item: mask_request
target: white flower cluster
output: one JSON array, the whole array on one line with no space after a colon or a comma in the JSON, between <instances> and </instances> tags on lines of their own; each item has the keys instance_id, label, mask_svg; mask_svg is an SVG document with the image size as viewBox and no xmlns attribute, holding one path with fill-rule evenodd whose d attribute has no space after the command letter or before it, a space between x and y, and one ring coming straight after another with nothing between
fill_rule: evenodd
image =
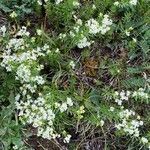
<instances>
[{"instance_id":1,"label":"white flower cluster","mask_svg":"<svg viewBox=\"0 0 150 150\"><path fill-rule=\"evenodd\" d=\"M19 113L18 115L20 120L25 124L30 124L34 127L37 128L37 135L50 140L50 139L55 138L61 136L55 130L53 123L55 118L55 112L54 114L55 109L51 106L54 105L50 103L49 100L50 97L46 95L42 95L42 94L38 92L38 87L42 88L45 82L45 81L42 76L39 75L40 72L44 65L40 65L38 59L42 56L48 56L46 55L50 52L49 47L46 43L43 47L39 47L35 48L30 47L30 43L32 46L32 42L35 42L35 38L30 37L29 38L30 33L26 31L26 27L22 27L8 42L8 43L4 49L2 56L3 60L2 59L1 66L7 69L5 70L15 72L15 78L17 81L18 79L21 84L19 89L21 94L17 94L15 98L16 102L16 107ZM62 102L61 104L58 103L57 107L60 112L61 113L65 111L71 106L73 106L73 102L71 98L67 97L67 98L66 102ZM67 135L64 139L64 140L67 144L70 140L71 136ZM55 49L55 53L59 53L59 49ZM32 93L35 93L34 97L32 97ZM26 39L31 38L31 41ZM39 95L36 94L39 93Z\"/></svg>"},{"instance_id":2,"label":"white flower cluster","mask_svg":"<svg viewBox=\"0 0 150 150\"><path fill-rule=\"evenodd\" d=\"M92 43L92 41L88 41L87 37L83 35L83 31L80 29L82 25L82 20L81 19L77 19L77 18L75 15L74 17L76 20L77 25L73 27L73 30L69 32L69 33L72 38L77 37L77 38L80 37L80 38L77 43L77 46L80 48L89 47Z\"/></svg>"},{"instance_id":3,"label":"white flower cluster","mask_svg":"<svg viewBox=\"0 0 150 150\"><path fill-rule=\"evenodd\" d=\"M78 26L73 27L73 31L70 31L70 36L73 37L75 37L78 33L79 35L80 25L76 25Z\"/></svg>"},{"instance_id":4,"label":"white flower cluster","mask_svg":"<svg viewBox=\"0 0 150 150\"><path fill-rule=\"evenodd\" d=\"M59 35L59 39L64 39L66 36L66 34L60 33Z\"/></svg>"},{"instance_id":5,"label":"white flower cluster","mask_svg":"<svg viewBox=\"0 0 150 150\"><path fill-rule=\"evenodd\" d=\"M147 141L149 140L145 137L141 137L141 143L144 145L150 150L150 141Z\"/></svg>"},{"instance_id":6,"label":"white flower cluster","mask_svg":"<svg viewBox=\"0 0 150 150\"><path fill-rule=\"evenodd\" d=\"M14 10L10 15L11 18L16 18L18 16L16 12Z\"/></svg>"},{"instance_id":7,"label":"white flower cluster","mask_svg":"<svg viewBox=\"0 0 150 150\"><path fill-rule=\"evenodd\" d=\"M71 138L71 136L72 135L68 134L67 135L64 139L64 143L69 143Z\"/></svg>"},{"instance_id":8,"label":"white flower cluster","mask_svg":"<svg viewBox=\"0 0 150 150\"><path fill-rule=\"evenodd\" d=\"M122 105L123 101L128 101L130 97L131 98L138 98L145 99L149 99L149 97L148 92L147 94L143 88L139 88L138 90L133 92L129 91L124 91L123 89L120 93L117 91L114 93L115 101L117 104L121 106Z\"/></svg>"},{"instance_id":9,"label":"white flower cluster","mask_svg":"<svg viewBox=\"0 0 150 150\"><path fill-rule=\"evenodd\" d=\"M76 66L74 61L70 61L69 65L70 65L72 69L75 69L75 65Z\"/></svg>"},{"instance_id":10,"label":"white flower cluster","mask_svg":"<svg viewBox=\"0 0 150 150\"><path fill-rule=\"evenodd\" d=\"M137 5L137 0L131 0L128 2L132 5Z\"/></svg>"},{"instance_id":11,"label":"white flower cluster","mask_svg":"<svg viewBox=\"0 0 150 150\"><path fill-rule=\"evenodd\" d=\"M89 33L91 34L95 34L100 32L100 26L98 22L94 19L93 18L89 20L88 20L86 24L86 25L89 29Z\"/></svg>"},{"instance_id":12,"label":"white flower cluster","mask_svg":"<svg viewBox=\"0 0 150 150\"><path fill-rule=\"evenodd\" d=\"M125 109L126 110L122 110L119 114L120 120L121 118L121 123L117 124L116 127L118 130L122 130L126 133L131 135L135 137L139 137L139 127L143 125L143 121L139 120L138 119L140 118L132 120L133 116L135 116L135 112L131 110Z\"/></svg>"},{"instance_id":13,"label":"white flower cluster","mask_svg":"<svg viewBox=\"0 0 150 150\"><path fill-rule=\"evenodd\" d=\"M136 4L137 6L137 2L139 1L135 0L131 0L127 2L127 4L135 6ZM113 5L117 6L121 6L121 3L117 1L113 3L115 4Z\"/></svg>"},{"instance_id":14,"label":"white flower cluster","mask_svg":"<svg viewBox=\"0 0 150 150\"><path fill-rule=\"evenodd\" d=\"M78 7L80 7L80 3L77 1L73 1L73 6Z\"/></svg>"},{"instance_id":15,"label":"white flower cluster","mask_svg":"<svg viewBox=\"0 0 150 150\"><path fill-rule=\"evenodd\" d=\"M27 30L27 29L24 25L16 34L16 36L29 36L30 34Z\"/></svg>"},{"instance_id":16,"label":"white flower cluster","mask_svg":"<svg viewBox=\"0 0 150 150\"><path fill-rule=\"evenodd\" d=\"M137 98L137 97L145 99L148 99L149 97L148 93L145 92L143 88L139 88L138 90L133 92L132 96Z\"/></svg>"},{"instance_id":17,"label":"white flower cluster","mask_svg":"<svg viewBox=\"0 0 150 150\"><path fill-rule=\"evenodd\" d=\"M42 48L38 47L35 49L31 49L30 51L28 42L27 44L25 38L22 37L25 36L29 36L29 32L27 32L25 27L22 27L21 30L16 33L13 38L9 40L8 45L7 43L6 48L2 55L3 61L2 59L1 66L6 68L7 71L11 71L17 66L15 65L20 65L22 63L28 64L29 62L32 63L32 61L38 60L36 59L41 56L45 56L47 53L49 49L49 47L46 43ZM19 34L20 38L16 38ZM26 52L24 51L25 49L29 49L29 50L26 50ZM37 69L39 69L38 67Z\"/></svg>"},{"instance_id":18,"label":"white flower cluster","mask_svg":"<svg viewBox=\"0 0 150 150\"><path fill-rule=\"evenodd\" d=\"M19 116L21 120L24 124L28 123L33 125L33 127L38 128L38 130L37 135L42 137L48 139L54 138L58 136L58 134L53 133L55 132L53 128L53 120L55 119L55 115L53 111L52 110L50 105L46 103L46 101L42 95L40 93L38 98L33 100L31 96L29 95L27 95L27 101L25 102L22 101L18 102L21 97L22 96L18 94L16 97L16 106L19 111Z\"/></svg>"},{"instance_id":19,"label":"white flower cluster","mask_svg":"<svg viewBox=\"0 0 150 150\"><path fill-rule=\"evenodd\" d=\"M102 35L103 35L110 30L110 26L112 25L112 20L108 18L110 17L108 15L104 15L104 17L102 21L102 25L101 25L94 19L93 18L87 21L88 22L84 25L89 29L89 33L94 35L100 32ZM88 41L86 37L84 36L82 36L82 37L79 41L77 45L79 48L82 48L90 46L93 42L94 41Z\"/></svg>"},{"instance_id":20,"label":"white flower cluster","mask_svg":"<svg viewBox=\"0 0 150 150\"><path fill-rule=\"evenodd\" d=\"M71 98L67 97L67 101L62 103L62 104L56 102L55 105L56 108L60 108L59 109L61 113L64 112L68 109L68 106L73 106L73 102Z\"/></svg>"},{"instance_id":21,"label":"white flower cluster","mask_svg":"<svg viewBox=\"0 0 150 150\"><path fill-rule=\"evenodd\" d=\"M104 17L102 21L102 25L100 26L100 30L102 35L106 34L106 31L107 33L110 29L111 24L112 26L112 20L108 18L110 17L108 15L104 15Z\"/></svg>"},{"instance_id":22,"label":"white flower cluster","mask_svg":"<svg viewBox=\"0 0 150 150\"><path fill-rule=\"evenodd\" d=\"M6 33L6 26L2 26L1 28L0 26L0 34L4 37Z\"/></svg>"},{"instance_id":23,"label":"white flower cluster","mask_svg":"<svg viewBox=\"0 0 150 150\"><path fill-rule=\"evenodd\" d=\"M143 88L141 88L137 91L132 92L130 91L125 91L123 90L120 92L115 91L114 95L115 101L120 107L121 105L121 111L119 113L120 122L114 126L117 128L117 129L123 131L123 132L135 137L140 137L140 133L139 128L144 124L142 120L141 122L141 118L138 114L137 116L134 111L126 109L122 109L125 107L123 106L122 105L123 101L128 101L130 97L131 98L138 97L142 98L146 98L147 99L149 97L147 93L145 93ZM143 137L142 136L141 141L144 145L149 146L150 144L147 139L148 138ZM110 111L114 111L114 108L112 107L111 106Z\"/></svg>"},{"instance_id":24,"label":"white flower cluster","mask_svg":"<svg viewBox=\"0 0 150 150\"><path fill-rule=\"evenodd\" d=\"M88 41L86 37L82 37L84 38L80 39L77 45L79 48L89 47L93 42L92 41Z\"/></svg>"},{"instance_id":25,"label":"white flower cluster","mask_svg":"<svg viewBox=\"0 0 150 150\"><path fill-rule=\"evenodd\" d=\"M122 90L120 93L116 91L115 92L114 97L115 95L115 102L119 105L121 106L123 101L127 101L128 100L131 93L130 91L126 91Z\"/></svg>"},{"instance_id":26,"label":"white flower cluster","mask_svg":"<svg viewBox=\"0 0 150 150\"><path fill-rule=\"evenodd\" d=\"M102 21L102 25L100 27L100 24L95 20L93 18L87 21L86 25L89 29L89 33L92 34L96 35L94 34L101 32L102 36L103 35L108 31L110 30L110 26L112 25L112 20L108 18L110 17L108 15L104 15L104 17Z\"/></svg>"}]
</instances>

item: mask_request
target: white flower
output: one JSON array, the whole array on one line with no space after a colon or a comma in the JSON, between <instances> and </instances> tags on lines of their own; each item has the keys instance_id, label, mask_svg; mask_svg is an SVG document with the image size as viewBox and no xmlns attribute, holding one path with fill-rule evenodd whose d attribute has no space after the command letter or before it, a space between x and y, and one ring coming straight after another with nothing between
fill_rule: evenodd
<instances>
[{"instance_id":1,"label":"white flower","mask_svg":"<svg viewBox=\"0 0 150 150\"><path fill-rule=\"evenodd\" d=\"M128 36L130 36L130 31L126 30L125 29L125 34Z\"/></svg>"},{"instance_id":2,"label":"white flower","mask_svg":"<svg viewBox=\"0 0 150 150\"><path fill-rule=\"evenodd\" d=\"M108 18L109 16L108 15L104 15L104 17L102 21L102 23L103 25L108 26L112 25L112 20Z\"/></svg>"},{"instance_id":3,"label":"white flower","mask_svg":"<svg viewBox=\"0 0 150 150\"><path fill-rule=\"evenodd\" d=\"M100 122L101 127L102 126L104 125L104 121L102 119Z\"/></svg>"},{"instance_id":4,"label":"white flower","mask_svg":"<svg viewBox=\"0 0 150 150\"><path fill-rule=\"evenodd\" d=\"M43 85L45 82L42 76L36 76L32 78L32 81L36 82L38 85Z\"/></svg>"},{"instance_id":5,"label":"white flower","mask_svg":"<svg viewBox=\"0 0 150 150\"><path fill-rule=\"evenodd\" d=\"M92 8L92 9L96 9L96 7L93 3Z\"/></svg>"},{"instance_id":6,"label":"white flower","mask_svg":"<svg viewBox=\"0 0 150 150\"><path fill-rule=\"evenodd\" d=\"M42 5L42 1L40 0L37 1L39 5Z\"/></svg>"},{"instance_id":7,"label":"white flower","mask_svg":"<svg viewBox=\"0 0 150 150\"><path fill-rule=\"evenodd\" d=\"M130 3L132 5L136 5L137 4L137 0L130 0L129 4Z\"/></svg>"},{"instance_id":8,"label":"white flower","mask_svg":"<svg viewBox=\"0 0 150 150\"><path fill-rule=\"evenodd\" d=\"M55 0L56 5L60 4L63 0Z\"/></svg>"},{"instance_id":9,"label":"white flower","mask_svg":"<svg viewBox=\"0 0 150 150\"><path fill-rule=\"evenodd\" d=\"M148 143L148 139L144 137L143 138L142 136L141 141L143 144L147 144Z\"/></svg>"},{"instance_id":10,"label":"white flower","mask_svg":"<svg viewBox=\"0 0 150 150\"><path fill-rule=\"evenodd\" d=\"M15 36L29 36L30 34L30 33L26 31L26 27L22 26L22 28L17 32Z\"/></svg>"},{"instance_id":11,"label":"white flower","mask_svg":"<svg viewBox=\"0 0 150 150\"><path fill-rule=\"evenodd\" d=\"M21 79L19 80L23 83L24 82L29 82L30 80L31 72L28 67L27 67L23 64L21 64L17 69L16 75L17 73L16 79Z\"/></svg>"},{"instance_id":12,"label":"white flower","mask_svg":"<svg viewBox=\"0 0 150 150\"><path fill-rule=\"evenodd\" d=\"M11 18L16 18L17 16L16 12L14 10L10 15Z\"/></svg>"},{"instance_id":13,"label":"white flower","mask_svg":"<svg viewBox=\"0 0 150 150\"><path fill-rule=\"evenodd\" d=\"M117 1L113 3L115 4L113 5L118 6L119 4L119 2Z\"/></svg>"},{"instance_id":14,"label":"white flower","mask_svg":"<svg viewBox=\"0 0 150 150\"><path fill-rule=\"evenodd\" d=\"M18 148L18 146L16 145L12 147L14 148L12 149L17 150Z\"/></svg>"},{"instance_id":15,"label":"white flower","mask_svg":"<svg viewBox=\"0 0 150 150\"><path fill-rule=\"evenodd\" d=\"M122 100L120 99L115 99L115 102L119 105L121 106L122 104Z\"/></svg>"},{"instance_id":16,"label":"white flower","mask_svg":"<svg viewBox=\"0 0 150 150\"><path fill-rule=\"evenodd\" d=\"M110 107L110 111L113 112L115 108L114 107Z\"/></svg>"},{"instance_id":17,"label":"white flower","mask_svg":"<svg viewBox=\"0 0 150 150\"><path fill-rule=\"evenodd\" d=\"M55 50L55 53L59 53L60 52L58 48Z\"/></svg>"},{"instance_id":18,"label":"white flower","mask_svg":"<svg viewBox=\"0 0 150 150\"><path fill-rule=\"evenodd\" d=\"M73 1L73 6L78 7L80 6L80 3L76 1Z\"/></svg>"},{"instance_id":19,"label":"white flower","mask_svg":"<svg viewBox=\"0 0 150 150\"><path fill-rule=\"evenodd\" d=\"M112 20L108 18L109 16L108 15L104 15L104 17L102 21L102 25L100 27L101 34L104 35L106 32L110 30L110 26L112 25Z\"/></svg>"},{"instance_id":20,"label":"white flower","mask_svg":"<svg viewBox=\"0 0 150 150\"><path fill-rule=\"evenodd\" d=\"M62 39L66 37L66 34L64 34L60 33L59 36L60 39Z\"/></svg>"},{"instance_id":21,"label":"white flower","mask_svg":"<svg viewBox=\"0 0 150 150\"><path fill-rule=\"evenodd\" d=\"M4 37L6 33L6 26L2 26L0 29L0 32L2 32L2 36Z\"/></svg>"},{"instance_id":22,"label":"white flower","mask_svg":"<svg viewBox=\"0 0 150 150\"><path fill-rule=\"evenodd\" d=\"M143 121L140 121L139 124L141 127L143 125Z\"/></svg>"},{"instance_id":23,"label":"white flower","mask_svg":"<svg viewBox=\"0 0 150 150\"><path fill-rule=\"evenodd\" d=\"M72 67L73 70L75 68L75 64L74 61L70 61L69 65Z\"/></svg>"},{"instance_id":24,"label":"white flower","mask_svg":"<svg viewBox=\"0 0 150 150\"><path fill-rule=\"evenodd\" d=\"M80 25L82 25L82 20L81 19L77 19L76 23Z\"/></svg>"},{"instance_id":25,"label":"white flower","mask_svg":"<svg viewBox=\"0 0 150 150\"><path fill-rule=\"evenodd\" d=\"M132 39L134 42L135 44L137 41L137 39L133 38Z\"/></svg>"},{"instance_id":26,"label":"white flower","mask_svg":"<svg viewBox=\"0 0 150 150\"><path fill-rule=\"evenodd\" d=\"M71 135L68 134L64 139L64 143L69 143L71 138Z\"/></svg>"},{"instance_id":27,"label":"white flower","mask_svg":"<svg viewBox=\"0 0 150 150\"><path fill-rule=\"evenodd\" d=\"M36 31L38 35L42 35L42 30L38 29Z\"/></svg>"},{"instance_id":28,"label":"white flower","mask_svg":"<svg viewBox=\"0 0 150 150\"><path fill-rule=\"evenodd\" d=\"M117 96L119 95L118 91L115 91L114 95L115 93L115 96Z\"/></svg>"},{"instance_id":29,"label":"white flower","mask_svg":"<svg viewBox=\"0 0 150 150\"><path fill-rule=\"evenodd\" d=\"M60 107L60 112L62 112L66 111L68 107L67 108L67 103L62 103L62 105Z\"/></svg>"},{"instance_id":30,"label":"white flower","mask_svg":"<svg viewBox=\"0 0 150 150\"><path fill-rule=\"evenodd\" d=\"M15 98L15 99L17 102L20 98L20 94L17 94Z\"/></svg>"},{"instance_id":31,"label":"white flower","mask_svg":"<svg viewBox=\"0 0 150 150\"><path fill-rule=\"evenodd\" d=\"M55 108L59 108L60 106L61 105L57 102L55 102Z\"/></svg>"},{"instance_id":32,"label":"white flower","mask_svg":"<svg viewBox=\"0 0 150 150\"><path fill-rule=\"evenodd\" d=\"M71 98L67 97L67 103L69 106L73 106L73 103Z\"/></svg>"},{"instance_id":33,"label":"white flower","mask_svg":"<svg viewBox=\"0 0 150 150\"><path fill-rule=\"evenodd\" d=\"M134 135L132 136L139 137L139 133L138 129L136 129Z\"/></svg>"}]
</instances>

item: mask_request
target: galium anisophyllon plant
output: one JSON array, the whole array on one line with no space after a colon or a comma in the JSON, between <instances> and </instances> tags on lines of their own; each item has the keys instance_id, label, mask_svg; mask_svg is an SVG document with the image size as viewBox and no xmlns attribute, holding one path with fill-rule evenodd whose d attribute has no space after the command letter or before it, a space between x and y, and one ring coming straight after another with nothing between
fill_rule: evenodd
<instances>
[{"instance_id":1,"label":"galium anisophyllon plant","mask_svg":"<svg viewBox=\"0 0 150 150\"><path fill-rule=\"evenodd\" d=\"M67 111L68 107L69 107L73 106L73 102L71 98L67 97L66 102L58 103L54 110L52 102L49 102L50 97L51 93L47 93L46 95L42 95L44 94L38 92L39 87L41 88L43 87L45 83L45 79L40 74L41 69L43 69L43 65L38 62L39 57L44 57L48 55L50 53L46 53L48 52L50 48L48 44L43 45L45 46L40 47L38 46L34 48L30 47L31 43L27 40L27 38L31 38L29 32L26 31L26 27L22 27L8 42L3 52L1 66L5 68L7 72L15 72L15 79L21 83L19 92L16 96L15 98L16 102L16 107L19 113L19 115L18 113L19 118L23 124L32 124L33 126L34 127L38 129L37 131L37 135L50 140L50 139L58 137L60 137L60 134L56 132L53 123L55 119L56 115L56 110L60 111L60 113ZM63 139L67 142L69 142L70 135ZM37 94L36 98L31 95L36 94ZM21 38L15 38L19 36ZM57 50L56 49L55 54Z\"/></svg>"}]
</instances>

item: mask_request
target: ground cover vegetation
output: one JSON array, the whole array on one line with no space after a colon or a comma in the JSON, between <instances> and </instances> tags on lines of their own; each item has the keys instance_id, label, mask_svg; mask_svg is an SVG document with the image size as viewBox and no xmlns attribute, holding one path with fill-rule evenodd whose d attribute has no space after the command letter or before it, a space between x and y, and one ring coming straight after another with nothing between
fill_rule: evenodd
<instances>
[{"instance_id":1,"label":"ground cover vegetation","mask_svg":"<svg viewBox=\"0 0 150 150\"><path fill-rule=\"evenodd\" d=\"M150 149L150 64L150 52L149 48L150 40L150 17L149 0L122 0L118 1L108 0L13 0L0 0L0 113L0 149L5 150L146 150Z\"/></svg>"}]
</instances>

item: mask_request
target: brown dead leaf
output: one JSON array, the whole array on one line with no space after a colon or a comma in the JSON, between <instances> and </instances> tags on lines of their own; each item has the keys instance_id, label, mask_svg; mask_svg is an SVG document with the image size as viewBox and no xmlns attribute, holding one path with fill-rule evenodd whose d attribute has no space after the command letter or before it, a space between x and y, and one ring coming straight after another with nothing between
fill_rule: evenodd
<instances>
[{"instance_id":1,"label":"brown dead leaf","mask_svg":"<svg viewBox=\"0 0 150 150\"><path fill-rule=\"evenodd\" d=\"M91 76L95 77L97 75L98 67L98 60L93 58L89 58L87 59L83 62L84 66L84 71L87 76Z\"/></svg>"}]
</instances>

